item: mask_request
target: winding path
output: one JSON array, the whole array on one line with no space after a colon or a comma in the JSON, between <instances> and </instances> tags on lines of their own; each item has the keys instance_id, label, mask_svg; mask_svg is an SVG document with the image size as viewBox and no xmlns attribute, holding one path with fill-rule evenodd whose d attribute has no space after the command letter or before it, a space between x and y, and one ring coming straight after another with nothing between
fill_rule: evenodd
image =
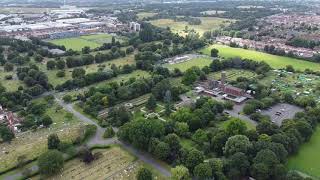
<instances>
[{"instance_id":1,"label":"winding path","mask_svg":"<svg viewBox=\"0 0 320 180\"><path fill-rule=\"evenodd\" d=\"M66 110L73 114L82 121L88 124L92 124L97 126L97 132L95 136L91 138L88 142L88 146L91 146L99 144L101 145L118 144L124 149L128 151L144 162L150 165L154 168L156 169L162 174L167 177L171 177L171 172L167 169L159 162L150 155L149 153L141 151L135 148L131 145L118 140L117 138L105 139L103 139L103 134L106 128L102 128L98 123L91 119L85 116L74 109L72 104L68 104L64 103L61 99L55 98L59 105L63 107ZM116 128L114 128L115 132L119 130Z\"/></svg>"},{"instance_id":2,"label":"winding path","mask_svg":"<svg viewBox=\"0 0 320 180\"><path fill-rule=\"evenodd\" d=\"M149 153L141 151L135 148L131 145L118 140L116 137L107 139L102 138L105 131L105 128L103 128L95 121L80 113L73 108L73 104L67 104L65 103L60 99L55 96L55 98L56 102L66 110L71 113L78 118L78 119L87 124L92 124L97 126L97 132L94 137L91 138L87 143L88 146L91 147L95 145L106 145L117 144L121 146L121 147L135 156L144 162L150 165L157 170L166 177L170 177L171 176L171 172L167 169L158 161L152 157ZM19 179L23 176L21 172L18 172L18 173L8 176L3 179L7 180L14 180ZM38 169L38 165L34 165L31 167L32 171L37 171ZM118 128L113 127L114 131L117 132ZM52 94L54 93L49 93Z\"/></svg>"}]
</instances>

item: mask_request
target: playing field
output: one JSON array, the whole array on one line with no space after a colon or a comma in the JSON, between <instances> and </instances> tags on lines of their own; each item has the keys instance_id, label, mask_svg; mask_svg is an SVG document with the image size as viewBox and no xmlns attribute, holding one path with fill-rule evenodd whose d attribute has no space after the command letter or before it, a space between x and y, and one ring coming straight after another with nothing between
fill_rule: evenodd
<instances>
[{"instance_id":1,"label":"playing field","mask_svg":"<svg viewBox=\"0 0 320 180\"><path fill-rule=\"evenodd\" d=\"M320 70L320 64L308 61L301 60L293 58L282 56L273 55L265 53L252 50L248 50L240 48L233 48L228 46L215 44L202 50L201 52L202 52L209 55L212 48L215 48L219 50L219 56L226 58L238 57L250 59L257 61L263 61L267 62L270 66L276 69L283 68L284 68L288 65L292 65L295 69L304 70L308 68L313 70L318 71Z\"/></svg>"},{"instance_id":2,"label":"playing field","mask_svg":"<svg viewBox=\"0 0 320 180\"><path fill-rule=\"evenodd\" d=\"M97 34L93 35L89 35L72 38L59 39L53 40L48 41L51 42L57 45L63 45L67 48L65 49L72 49L77 51L81 51L83 47L87 46L93 49L94 48L100 47L103 43L107 43L111 42L112 38L112 35L108 34ZM126 39L121 37L116 37L116 40L123 41Z\"/></svg>"},{"instance_id":3,"label":"playing field","mask_svg":"<svg viewBox=\"0 0 320 180\"><path fill-rule=\"evenodd\" d=\"M165 28L168 27L170 27L173 32L178 33L181 35L185 35L185 33L184 31L186 26L188 27L188 31L189 30L193 29L201 35L205 32L208 31L220 28L221 25L227 26L233 20L220 18L212 17L199 17L199 19L203 22L199 25L189 25L187 22L183 21L175 22L174 20L170 19L159 19L151 21L150 22L154 25Z\"/></svg>"},{"instance_id":4,"label":"playing field","mask_svg":"<svg viewBox=\"0 0 320 180\"><path fill-rule=\"evenodd\" d=\"M315 179L319 179L320 177L320 158L319 154L320 150L320 127L319 125L308 143L302 145L300 149L299 150L298 154L290 158L287 165L289 169L296 170L300 171L301 172L315 177Z\"/></svg>"},{"instance_id":5,"label":"playing field","mask_svg":"<svg viewBox=\"0 0 320 180\"><path fill-rule=\"evenodd\" d=\"M211 58L195 58L184 62L173 64L165 64L164 66L172 70L176 68L180 69L181 71L185 71L190 68L194 66L196 66L200 68L204 67L205 66L209 66L211 64L212 60Z\"/></svg>"}]
</instances>

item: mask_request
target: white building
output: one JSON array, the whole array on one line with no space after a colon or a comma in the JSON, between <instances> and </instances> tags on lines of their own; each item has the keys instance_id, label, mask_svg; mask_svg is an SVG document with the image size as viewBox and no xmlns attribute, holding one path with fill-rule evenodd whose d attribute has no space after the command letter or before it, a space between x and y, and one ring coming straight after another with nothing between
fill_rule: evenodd
<instances>
[{"instance_id":1,"label":"white building","mask_svg":"<svg viewBox=\"0 0 320 180\"><path fill-rule=\"evenodd\" d=\"M135 32L139 32L141 29L141 25L138 23L134 22L130 22L129 27L131 28L129 29Z\"/></svg>"}]
</instances>

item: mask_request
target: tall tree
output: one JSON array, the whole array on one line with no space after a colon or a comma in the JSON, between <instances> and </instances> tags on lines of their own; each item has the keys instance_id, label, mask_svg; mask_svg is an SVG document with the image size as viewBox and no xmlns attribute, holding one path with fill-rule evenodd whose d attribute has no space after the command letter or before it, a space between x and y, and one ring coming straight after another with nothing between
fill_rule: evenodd
<instances>
[{"instance_id":1,"label":"tall tree","mask_svg":"<svg viewBox=\"0 0 320 180\"><path fill-rule=\"evenodd\" d=\"M58 149L58 148L60 144L60 140L57 134L50 134L48 137L48 149Z\"/></svg>"}]
</instances>

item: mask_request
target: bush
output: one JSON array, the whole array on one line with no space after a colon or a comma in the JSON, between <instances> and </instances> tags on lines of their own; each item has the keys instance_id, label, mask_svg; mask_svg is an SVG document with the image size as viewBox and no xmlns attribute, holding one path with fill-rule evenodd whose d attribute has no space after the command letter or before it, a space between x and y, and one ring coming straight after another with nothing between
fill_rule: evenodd
<instances>
[{"instance_id":1,"label":"bush","mask_svg":"<svg viewBox=\"0 0 320 180\"><path fill-rule=\"evenodd\" d=\"M70 103L72 100L72 96L70 95L67 95L63 96L63 101L67 103Z\"/></svg>"},{"instance_id":2,"label":"bush","mask_svg":"<svg viewBox=\"0 0 320 180\"><path fill-rule=\"evenodd\" d=\"M60 152L56 150L51 150L47 152L42 154L43 155L39 156L38 161L39 170L40 174L48 176L53 175L57 173L63 168L64 164L63 154Z\"/></svg>"},{"instance_id":3,"label":"bush","mask_svg":"<svg viewBox=\"0 0 320 180\"><path fill-rule=\"evenodd\" d=\"M91 137L95 135L97 130L97 126L93 125L86 125L84 130L84 134L83 141L84 141Z\"/></svg>"},{"instance_id":4,"label":"bush","mask_svg":"<svg viewBox=\"0 0 320 180\"><path fill-rule=\"evenodd\" d=\"M65 77L65 71L61 70L57 72L56 75L56 76L60 78Z\"/></svg>"},{"instance_id":5,"label":"bush","mask_svg":"<svg viewBox=\"0 0 320 180\"><path fill-rule=\"evenodd\" d=\"M141 168L138 172L136 177L137 179L138 180L150 180L154 179L152 177L152 172L149 170L145 168Z\"/></svg>"},{"instance_id":6,"label":"bush","mask_svg":"<svg viewBox=\"0 0 320 180\"><path fill-rule=\"evenodd\" d=\"M112 127L110 126L111 127L107 127L104 133L103 137L106 138L112 138L115 134L115 133Z\"/></svg>"}]
</instances>

